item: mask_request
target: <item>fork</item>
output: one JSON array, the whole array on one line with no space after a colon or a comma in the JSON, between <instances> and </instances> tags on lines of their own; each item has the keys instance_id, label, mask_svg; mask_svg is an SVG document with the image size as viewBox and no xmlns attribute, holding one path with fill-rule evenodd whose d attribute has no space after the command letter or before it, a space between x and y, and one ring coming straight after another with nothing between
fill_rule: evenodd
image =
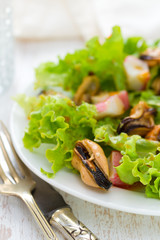
<instances>
[{"instance_id":1,"label":"fork","mask_svg":"<svg viewBox=\"0 0 160 240\"><path fill-rule=\"evenodd\" d=\"M0 149L1 153L0 158L0 177L3 182L0 186L0 193L6 194L9 195L14 195L21 198L26 204L30 211L37 221L39 225L45 234L47 239L52 240L58 240L56 236L51 227L43 215L41 211L37 205L31 193L34 189L36 185L36 184L32 179L30 172L20 159L17 154L13 146L11 138L9 132L1 120L0 123ZM14 159L17 164L19 171L16 169L12 163Z\"/></svg>"}]
</instances>

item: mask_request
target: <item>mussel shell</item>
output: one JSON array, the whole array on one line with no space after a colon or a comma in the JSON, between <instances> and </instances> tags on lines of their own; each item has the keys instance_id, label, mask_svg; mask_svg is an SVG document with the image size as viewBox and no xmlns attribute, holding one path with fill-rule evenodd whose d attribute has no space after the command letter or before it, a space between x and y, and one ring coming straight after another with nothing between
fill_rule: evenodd
<instances>
[{"instance_id":1,"label":"mussel shell","mask_svg":"<svg viewBox=\"0 0 160 240\"><path fill-rule=\"evenodd\" d=\"M146 122L144 121L143 116L137 119L131 117L127 117L122 120L117 129L117 133L120 134L122 132L124 132L128 134L128 135L132 135L137 134L143 137L150 131L153 129L154 125ZM151 108L149 109L148 109L147 113L151 113L149 114L154 115L156 114L156 110L152 108Z\"/></svg>"},{"instance_id":2,"label":"mussel shell","mask_svg":"<svg viewBox=\"0 0 160 240\"><path fill-rule=\"evenodd\" d=\"M90 158L90 156L87 150L86 151L86 147L85 149L82 145L78 145L77 144L76 149L79 153L81 157L81 159L82 159L86 160Z\"/></svg>"},{"instance_id":3,"label":"mussel shell","mask_svg":"<svg viewBox=\"0 0 160 240\"><path fill-rule=\"evenodd\" d=\"M152 56L143 54L139 57L141 60L149 61L152 60L156 60L156 58Z\"/></svg>"},{"instance_id":4,"label":"mussel shell","mask_svg":"<svg viewBox=\"0 0 160 240\"><path fill-rule=\"evenodd\" d=\"M143 137L144 136L151 130L152 130L153 126L149 127L139 123L135 120L131 120L133 121L129 122L129 124L119 124L118 128L117 129L117 133L120 134L122 132L124 132L128 134L129 135L135 135L137 134Z\"/></svg>"},{"instance_id":5,"label":"mussel shell","mask_svg":"<svg viewBox=\"0 0 160 240\"><path fill-rule=\"evenodd\" d=\"M78 143L75 147L75 148L79 154L78 155L84 165L90 173L99 187L103 188L107 190L112 186L112 184L107 177L106 174L103 173L101 169L97 166L96 161L94 161L94 159L90 161L91 156L90 155L86 148L80 143Z\"/></svg>"},{"instance_id":6,"label":"mussel shell","mask_svg":"<svg viewBox=\"0 0 160 240\"><path fill-rule=\"evenodd\" d=\"M97 165L93 162L94 166L95 166L95 170L88 165L87 161L83 160L83 163L85 166L89 171L92 175L94 179L98 186L107 190L112 186L112 184L109 180L107 177L106 179L106 177Z\"/></svg>"},{"instance_id":7,"label":"mussel shell","mask_svg":"<svg viewBox=\"0 0 160 240\"><path fill-rule=\"evenodd\" d=\"M119 134L122 132L128 133L129 131L128 126L129 128L128 124L130 124L136 121L137 120L130 117L127 117L123 119L118 126L117 131L118 135Z\"/></svg>"}]
</instances>

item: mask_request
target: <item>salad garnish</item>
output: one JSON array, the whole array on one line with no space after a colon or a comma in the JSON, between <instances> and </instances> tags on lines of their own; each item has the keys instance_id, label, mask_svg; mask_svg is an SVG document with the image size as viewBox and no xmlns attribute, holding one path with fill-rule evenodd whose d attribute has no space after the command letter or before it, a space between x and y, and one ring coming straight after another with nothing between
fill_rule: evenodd
<instances>
[{"instance_id":1,"label":"salad garnish","mask_svg":"<svg viewBox=\"0 0 160 240\"><path fill-rule=\"evenodd\" d=\"M140 183L145 189L146 197L160 198L160 86L160 51L159 40L150 44L141 37L131 37L124 40L119 26L113 27L112 35L101 44L96 36L86 43L86 47L73 53L69 53L63 58L59 58L57 63L49 62L41 64L36 70L36 74L35 89L39 89L39 94L34 96L18 95L16 100L25 111L28 122L28 126L25 132L23 140L24 146L31 151L39 147L43 144L47 145L46 157L51 164L51 172L46 172L44 168L40 170L49 177L54 177L57 172L64 167L69 168L72 175L78 171L84 183L90 186L108 190L112 185L123 188L130 188L135 184ZM59 87L60 92L55 91L55 87Z\"/></svg>"}]
</instances>

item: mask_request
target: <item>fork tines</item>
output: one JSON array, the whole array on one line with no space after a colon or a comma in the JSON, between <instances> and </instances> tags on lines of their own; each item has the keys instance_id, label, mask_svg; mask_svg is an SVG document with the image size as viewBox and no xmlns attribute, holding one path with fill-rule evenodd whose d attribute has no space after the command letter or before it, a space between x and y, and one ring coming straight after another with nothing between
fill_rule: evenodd
<instances>
[{"instance_id":1,"label":"fork tines","mask_svg":"<svg viewBox=\"0 0 160 240\"><path fill-rule=\"evenodd\" d=\"M22 177L30 177L30 173L23 163L22 163L14 149L9 132L8 131L2 121L0 121L0 164L0 175L4 183L18 183ZM13 165L13 162L15 166L16 164L16 171L15 168ZM20 168L20 172L19 170Z\"/></svg>"}]
</instances>

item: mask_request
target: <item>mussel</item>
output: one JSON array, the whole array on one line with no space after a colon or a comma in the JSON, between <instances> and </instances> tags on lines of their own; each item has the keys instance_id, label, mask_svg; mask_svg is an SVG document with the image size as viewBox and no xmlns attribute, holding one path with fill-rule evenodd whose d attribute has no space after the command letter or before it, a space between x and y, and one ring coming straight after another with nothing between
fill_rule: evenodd
<instances>
[{"instance_id":1,"label":"mussel","mask_svg":"<svg viewBox=\"0 0 160 240\"><path fill-rule=\"evenodd\" d=\"M146 51L141 54L139 58L147 63L149 67L152 67L160 63L160 48L148 48Z\"/></svg>"},{"instance_id":2,"label":"mussel","mask_svg":"<svg viewBox=\"0 0 160 240\"><path fill-rule=\"evenodd\" d=\"M153 129L144 137L149 140L160 141L160 125L155 125Z\"/></svg>"},{"instance_id":3,"label":"mussel","mask_svg":"<svg viewBox=\"0 0 160 240\"><path fill-rule=\"evenodd\" d=\"M108 164L107 159L101 147L96 143L88 139L83 139L85 140L78 141L76 142L73 155L72 162L73 167L79 171L81 176L82 181L86 184L93 187L100 188L108 190L111 186L112 184L109 180L108 178L109 174Z\"/></svg>"},{"instance_id":4,"label":"mussel","mask_svg":"<svg viewBox=\"0 0 160 240\"><path fill-rule=\"evenodd\" d=\"M117 132L119 134L122 132L124 132L128 134L128 135L132 135L137 134L143 137L150 131L153 129L154 125L154 117L156 113L156 111L155 109L148 106L144 101L140 101L131 111L129 117L124 118L121 122L118 127Z\"/></svg>"},{"instance_id":5,"label":"mussel","mask_svg":"<svg viewBox=\"0 0 160 240\"><path fill-rule=\"evenodd\" d=\"M80 105L82 102L83 101L90 103L91 103L91 97L95 95L96 95L96 94L99 90L100 85L99 82L99 78L95 75L92 73L90 73L88 77L87 75L83 80L77 91L74 96L74 99L73 99L76 104L76 105Z\"/></svg>"}]
</instances>

